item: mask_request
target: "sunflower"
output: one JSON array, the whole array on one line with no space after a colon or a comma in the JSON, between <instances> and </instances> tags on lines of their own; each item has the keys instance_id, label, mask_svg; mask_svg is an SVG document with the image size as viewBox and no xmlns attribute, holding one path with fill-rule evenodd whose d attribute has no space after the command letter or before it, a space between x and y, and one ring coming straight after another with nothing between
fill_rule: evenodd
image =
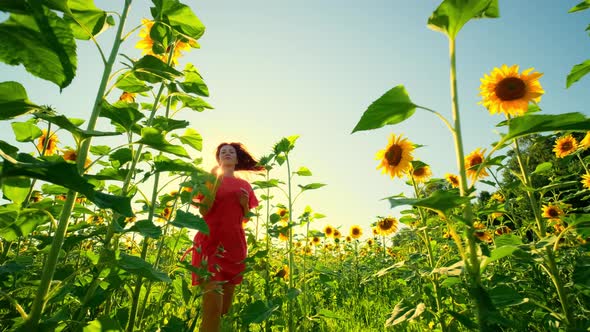
<instances>
[{"instance_id":1,"label":"sunflower","mask_svg":"<svg viewBox=\"0 0 590 332\"><path fill-rule=\"evenodd\" d=\"M581 148L585 150L586 149L590 148L590 131L588 131L585 136L580 142L579 144Z\"/></svg>"},{"instance_id":2,"label":"sunflower","mask_svg":"<svg viewBox=\"0 0 590 332\"><path fill-rule=\"evenodd\" d=\"M181 52L190 50L190 45L191 44L180 41L176 41L174 51L173 49L172 62L175 65L179 64L178 63L178 58L183 55L182 54ZM163 58L163 62L167 62L167 53ZM169 50L167 50L168 54Z\"/></svg>"},{"instance_id":3,"label":"sunflower","mask_svg":"<svg viewBox=\"0 0 590 332\"><path fill-rule=\"evenodd\" d=\"M312 241L311 241L313 245L319 245L320 243L320 238L316 236L315 235L312 239Z\"/></svg>"},{"instance_id":4,"label":"sunflower","mask_svg":"<svg viewBox=\"0 0 590 332\"><path fill-rule=\"evenodd\" d=\"M289 269L288 265L284 265L281 269L279 269L275 275L276 278L280 278L287 279L289 274Z\"/></svg>"},{"instance_id":5,"label":"sunflower","mask_svg":"<svg viewBox=\"0 0 590 332\"><path fill-rule=\"evenodd\" d=\"M497 192L491 196L491 199L500 203L504 203L505 202L505 198L504 197L501 193Z\"/></svg>"},{"instance_id":6,"label":"sunflower","mask_svg":"<svg viewBox=\"0 0 590 332\"><path fill-rule=\"evenodd\" d=\"M288 231L283 231L285 232L279 232L279 240L285 242L289 240Z\"/></svg>"},{"instance_id":7,"label":"sunflower","mask_svg":"<svg viewBox=\"0 0 590 332\"><path fill-rule=\"evenodd\" d=\"M578 146L578 142L571 134L560 138L556 140L553 150L558 158L562 158L574 152Z\"/></svg>"},{"instance_id":8,"label":"sunflower","mask_svg":"<svg viewBox=\"0 0 590 332\"><path fill-rule=\"evenodd\" d=\"M136 93L123 92L119 98L119 101L122 101L126 103L134 103L135 101L135 97Z\"/></svg>"},{"instance_id":9,"label":"sunflower","mask_svg":"<svg viewBox=\"0 0 590 332\"><path fill-rule=\"evenodd\" d=\"M450 173L446 173L448 174L445 174L445 179L450 183L453 188L458 188L460 185L460 181L458 176Z\"/></svg>"},{"instance_id":10,"label":"sunflower","mask_svg":"<svg viewBox=\"0 0 590 332\"><path fill-rule=\"evenodd\" d=\"M533 68L528 69L519 74L519 65L514 65L510 67L503 64L501 68L494 68L489 75L485 74L481 79L480 94L483 98L480 104L482 104L488 109L491 114L499 113L503 113L508 116L519 116L524 114L528 109L528 104L532 101L538 104L544 91L538 80L542 75L542 73L536 72L532 72Z\"/></svg>"},{"instance_id":11,"label":"sunflower","mask_svg":"<svg viewBox=\"0 0 590 332\"><path fill-rule=\"evenodd\" d=\"M555 205L544 205L543 208L543 212L542 216L549 219L553 221L559 220L561 216L565 215L563 211L559 206Z\"/></svg>"},{"instance_id":12,"label":"sunflower","mask_svg":"<svg viewBox=\"0 0 590 332\"><path fill-rule=\"evenodd\" d=\"M482 150L478 147L476 150L472 151L469 155L465 157L465 166L468 178L469 176L473 182L481 178L488 176L488 174L485 168L480 169L478 175L478 166L484 162L484 155L486 149Z\"/></svg>"},{"instance_id":13,"label":"sunflower","mask_svg":"<svg viewBox=\"0 0 590 332\"><path fill-rule=\"evenodd\" d=\"M334 228L333 236L331 236L335 239L339 239L341 236L341 234L339 230L335 229Z\"/></svg>"},{"instance_id":14,"label":"sunflower","mask_svg":"<svg viewBox=\"0 0 590 332\"><path fill-rule=\"evenodd\" d=\"M498 235L508 234L511 233L512 230L507 226L500 226L495 230L495 234Z\"/></svg>"},{"instance_id":15,"label":"sunflower","mask_svg":"<svg viewBox=\"0 0 590 332\"><path fill-rule=\"evenodd\" d=\"M402 177L405 172L410 169L411 165L410 163L413 159L412 152L415 149L414 144L405 138L402 138L402 135L396 136L395 134L391 134L388 145L384 150L381 150L376 153L376 159L381 161L377 169L383 168L382 173L388 173L391 178L396 177Z\"/></svg>"},{"instance_id":16,"label":"sunflower","mask_svg":"<svg viewBox=\"0 0 590 332\"><path fill-rule=\"evenodd\" d=\"M487 227L480 221L475 221L473 224L473 228L476 229L484 229Z\"/></svg>"},{"instance_id":17,"label":"sunflower","mask_svg":"<svg viewBox=\"0 0 590 332\"><path fill-rule=\"evenodd\" d=\"M479 240L484 241L490 243L492 242L492 237L489 231L478 231L480 230L476 231L475 230L474 234Z\"/></svg>"},{"instance_id":18,"label":"sunflower","mask_svg":"<svg viewBox=\"0 0 590 332\"><path fill-rule=\"evenodd\" d=\"M377 226L376 228L379 234L384 236L388 235L397 231L398 221L396 218L390 217L386 217L388 218L382 218L377 222Z\"/></svg>"},{"instance_id":19,"label":"sunflower","mask_svg":"<svg viewBox=\"0 0 590 332\"><path fill-rule=\"evenodd\" d=\"M289 219L289 211L286 210L288 209L283 208L279 208L277 211L277 213L281 219L282 220Z\"/></svg>"},{"instance_id":20,"label":"sunflower","mask_svg":"<svg viewBox=\"0 0 590 332\"><path fill-rule=\"evenodd\" d=\"M54 132L50 132L48 136L47 130L43 129L42 134L39 138L37 144L37 148L41 154L44 150L44 155L54 155L57 150L57 144L59 141L57 136ZM47 146L45 150L45 145L47 145Z\"/></svg>"},{"instance_id":21,"label":"sunflower","mask_svg":"<svg viewBox=\"0 0 590 332\"><path fill-rule=\"evenodd\" d=\"M64 160L76 162L77 158L77 154L75 150L69 149L65 151L64 151L62 156ZM91 163L91 160L87 158L85 162L84 168L88 168Z\"/></svg>"},{"instance_id":22,"label":"sunflower","mask_svg":"<svg viewBox=\"0 0 590 332\"><path fill-rule=\"evenodd\" d=\"M148 55L154 55L153 50L153 46L154 42L150 36L150 32L155 22L150 20L142 19L141 22L144 27L139 34L140 39L135 46L135 47L142 50L142 55L150 54Z\"/></svg>"},{"instance_id":23,"label":"sunflower","mask_svg":"<svg viewBox=\"0 0 590 332\"><path fill-rule=\"evenodd\" d=\"M354 239L358 239L362 235L362 231L361 227L357 225L352 225L350 229L350 237L352 237Z\"/></svg>"},{"instance_id":24,"label":"sunflower","mask_svg":"<svg viewBox=\"0 0 590 332\"><path fill-rule=\"evenodd\" d=\"M417 169L412 168L410 172L414 180L415 181L419 183L423 183L427 181L432 176L432 172L429 166L424 166Z\"/></svg>"},{"instance_id":25,"label":"sunflower","mask_svg":"<svg viewBox=\"0 0 590 332\"><path fill-rule=\"evenodd\" d=\"M375 236L379 235L379 233L377 229L378 228L372 228L372 232L373 236Z\"/></svg>"},{"instance_id":26,"label":"sunflower","mask_svg":"<svg viewBox=\"0 0 590 332\"><path fill-rule=\"evenodd\" d=\"M590 173L586 173L586 174L582 176L582 180L581 182L585 188L590 189Z\"/></svg>"},{"instance_id":27,"label":"sunflower","mask_svg":"<svg viewBox=\"0 0 590 332\"><path fill-rule=\"evenodd\" d=\"M347 241L345 242L351 242L352 241L352 237L349 235L350 236L346 236L345 240Z\"/></svg>"},{"instance_id":28,"label":"sunflower","mask_svg":"<svg viewBox=\"0 0 590 332\"><path fill-rule=\"evenodd\" d=\"M326 237L332 237L334 233L334 228L332 226L328 225L326 227L325 225L324 231L324 235L325 233Z\"/></svg>"},{"instance_id":29,"label":"sunflower","mask_svg":"<svg viewBox=\"0 0 590 332\"><path fill-rule=\"evenodd\" d=\"M374 240L372 239L368 239L367 241L367 245L372 246L374 244Z\"/></svg>"}]
</instances>

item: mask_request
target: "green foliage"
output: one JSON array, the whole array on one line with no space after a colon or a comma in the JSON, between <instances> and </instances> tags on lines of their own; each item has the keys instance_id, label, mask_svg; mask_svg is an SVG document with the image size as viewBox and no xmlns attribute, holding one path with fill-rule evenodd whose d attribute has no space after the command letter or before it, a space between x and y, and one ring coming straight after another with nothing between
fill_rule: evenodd
<instances>
[{"instance_id":1,"label":"green foliage","mask_svg":"<svg viewBox=\"0 0 590 332\"><path fill-rule=\"evenodd\" d=\"M444 0L434 12L428 20L428 27L434 30L445 34L451 39L455 39L458 33L465 24L472 19L477 18L495 18L499 17L499 8L497 0Z\"/></svg>"},{"instance_id":2,"label":"green foliage","mask_svg":"<svg viewBox=\"0 0 590 332\"><path fill-rule=\"evenodd\" d=\"M573 84L578 81L590 72L590 59L582 63L575 65L567 76L566 83L566 88L568 88Z\"/></svg>"},{"instance_id":3,"label":"green foliage","mask_svg":"<svg viewBox=\"0 0 590 332\"><path fill-rule=\"evenodd\" d=\"M414 114L416 107L419 107L411 101L405 87L400 85L393 88L388 91L382 96L371 104L367 110L363 114L361 118L353 130L352 133L363 130L368 130L380 128L386 125L390 125L399 123L407 119Z\"/></svg>"},{"instance_id":4,"label":"green foliage","mask_svg":"<svg viewBox=\"0 0 590 332\"><path fill-rule=\"evenodd\" d=\"M27 14L11 14L7 20L0 24L0 60L10 65L23 65L31 74L54 83L63 89L69 85L75 76L77 59L76 54L76 46L73 33L68 23L62 18L37 1L31 1L27 3Z\"/></svg>"}]
</instances>

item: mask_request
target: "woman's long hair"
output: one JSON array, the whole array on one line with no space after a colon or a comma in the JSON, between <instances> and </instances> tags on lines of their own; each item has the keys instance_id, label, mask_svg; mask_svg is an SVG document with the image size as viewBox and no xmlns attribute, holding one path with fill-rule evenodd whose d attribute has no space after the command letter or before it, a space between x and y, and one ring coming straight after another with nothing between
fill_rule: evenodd
<instances>
[{"instance_id":1,"label":"woman's long hair","mask_svg":"<svg viewBox=\"0 0 590 332\"><path fill-rule=\"evenodd\" d=\"M220 160L219 156L221 148L226 145L229 145L235 148L237 160L238 162L235 167L235 171L260 171L265 170L264 166L258 165L258 161L248 152L246 148L243 144L238 142L234 142L228 143L224 142L224 143L219 144L216 150L216 159L219 165Z\"/></svg>"}]
</instances>

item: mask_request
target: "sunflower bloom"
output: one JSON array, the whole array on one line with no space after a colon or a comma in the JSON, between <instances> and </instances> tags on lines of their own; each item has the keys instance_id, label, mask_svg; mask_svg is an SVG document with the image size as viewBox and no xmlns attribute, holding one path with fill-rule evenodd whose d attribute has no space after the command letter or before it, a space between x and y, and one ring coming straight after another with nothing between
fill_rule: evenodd
<instances>
[{"instance_id":1,"label":"sunflower bloom","mask_svg":"<svg viewBox=\"0 0 590 332\"><path fill-rule=\"evenodd\" d=\"M347 241L345 242L351 242L352 241L352 237L349 235L350 236L346 236L345 240Z\"/></svg>"},{"instance_id":2,"label":"sunflower bloom","mask_svg":"<svg viewBox=\"0 0 590 332\"><path fill-rule=\"evenodd\" d=\"M410 163L413 159L412 153L415 145L406 138L402 138L402 135L396 136L395 134L391 134L387 147L383 150L378 151L376 154L375 159L381 161L377 169L383 168L382 174L387 173L389 174L391 178L397 177L401 178L406 171L410 169L411 165Z\"/></svg>"},{"instance_id":3,"label":"sunflower bloom","mask_svg":"<svg viewBox=\"0 0 590 332\"><path fill-rule=\"evenodd\" d=\"M75 150L69 149L65 151L64 152L62 156L65 161L71 161L76 162L77 158L77 154ZM87 158L84 166L86 168L88 168L91 163L91 160Z\"/></svg>"},{"instance_id":4,"label":"sunflower bloom","mask_svg":"<svg viewBox=\"0 0 590 332\"><path fill-rule=\"evenodd\" d=\"M362 233L362 231L361 227L357 225L352 225L350 229L350 237L354 238L352 239L357 239L361 237Z\"/></svg>"},{"instance_id":5,"label":"sunflower bloom","mask_svg":"<svg viewBox=\"0 0 590 332\"><path fill-rule=\"evenodd\" d=\"M495 230L495 234L498 235L508 234L511 233L512 230L507 226L500 226Z\"/></svg>"},{"instance_id":6,"label":"sunflower bloom","mask_svg":"<svg viewBox=\"0 0 590 332\"><path fill-rule=\"evenodd\" d=\"M119 101L122 101L126 103L134 103L135 101L135 99L136 93L123 92L119 98Z\"/></svg>"},{"instance_id":7,"label":"sunflower bloom","mask_svg":"<svg viewBox=\"0 0 590 332\"><path fill-rule=\"evenodd\" d=\"M283 242L287 242L289 239L288 235L286 234L288 233L279 232L279 240Z\"/></svg>"},{"instance_id":8,"label":"sunflower bloom","mask_svg":"<svg viewBox=\"0 0 590 332\"><path fill-rule=\"evenodd\" d=\"M482 149L478 148L472 152L467 156L465 158L465 166L468 177L473 181L489 176L485 168L480 169L478 175L478 167L477 166L483 163L485 150L480 150Z\"/></svg>"},{"instance_id":9,"label":"sunflower bloom","mask_svg":"<svg viewBox=\"0 0 590 332\"><path fill-rule=\"evenodd\" d=\"M54 132L50 132L48 136L48 134L47 130L43 129L42 134L39 138L37 143L37 147L40 152L44 152L44 155L54 155L57 150L57 144L59 141L57 136ZM46 149L44 151L45 145L47 145Z\"/></svg>"},{"instance_id":10,"label":"sunflower bloom","mask_svg":"<svg viewBox=\"0 0 590 332\"><path fill-rule=\"evenodd\" d=\"M428 181L432 175L432 172L429 166L424 166L417 169L411 169L411 174L414 180L415 181L419 183L424 183Z\"/></svg>"},{"instance_id":11,"label":"sunflower bloom","mask_svg":"<svg viewBox=\"0 0 590 332\"><path fill-rule=\"evenodd\" d=\"M339 239L341 236L341 234L339 230L335 229L333 233L333 236L331 236L335 239Z\"/></svg>"},{"instance_id":12,"label":"sunflower bloom","mask_svg":"<svg viewBox=\"0 0 590 332\"><path fill-rule=\"evenodd\" d=\"M544 91L538 80L544 74L537 72L532 72L533 68L528 69L519 74L519 65L514 65L510 67L504 65L500 68L494 68L489 75L485 74L481 79L480 92L482 99L481 103L488 109L491 114L503 113L507 116L519 116L524 114L528 109L528 104L532 101L538 104Z\"/></svg>"},{"instance_id":13,"label":"sunflower bloom","mask_svg":"<svg viewBox=\"0 0 590 332\"><path fill-rule=\"evenodd\" d=\"M480 241L482 241L490 243L492 242L492 237L489 231L483 231L477 230L479 231L475 231L474 234Z\"/></svg>"},{"instance_id":14,"label":"sunflower bloom","mask_svg":"<svg viewBox=\"0 0 590 332\"><path fill-rule=\"evenodd\" d=\"M334 230L335 230L332 226L328 225L324 227L324 233L326 236L327 237L332 237L334 234Z\"/></svg>"},{"instance_id":15,"label":"sunflower bloom","mask_svg":"<svg viewBox=\"0 0 590 332\"><path fill-rule=\"evenodd\" d=\"M148 55L154 55L153 50L152 50L154 42L150 36L150 32L155 22L150 20L142 19L141 22L144 27L140 32L139 37L141 38L135 46L137 48L142 50L142 55L150 54Z\"/></svg>"},{"instance_id":16,"label":"sunflower bloom","mask_svg":"<svg viewBox=\"0 0 590 332\"><path fill-rule=\"evenodd\" d=\"M553 150L558 158L563 158L567 156L577 150L578 144L577 140L571 135L567 135L556 140Z\"/></svg>"},{"instance_id":17,"label":"sunflower bloom","mask_svg":"<svg viewBox=\"0 0 590 332\"><path fill-rule=\"evenodd\" d=\"M580 142L579 144L581 148L585 150L586 149L590 148L590 131L588 131L585 136Z\"/></svg>"},{"instance_id":18,"label":"sunflower bloom","mask_svg":"<svg viewBox=\"0 0 590 332\"><path fill-rule=\"evenodd\" d=\"M497 192L491 196L491 199L500 203L504 203L505 202L505 198L504 197L501 193Z\"/></svg>"},{"instance_id":19,"label":"sunflower bloom","mask_svg":"<svg viewBox=\"0 0 590 332\"><path fill-rule=\"evenodd\" d=\"M388 235L397 231L398 224L398 220L395 218L391 217L387 217L385 218L381 218L377 223L377 224L376 228L379 235L383 235L384 236Z\"/></svg>"},{"instance_id":20,"label":"sunflower bloom","mask_svg":"<svg viewBox=\"0 0 590 332\"><path fill-rule=\"evenodd\" d=\"M320 238L316 236L315 235L312 239L312 241L311 241L313 245L319 245L320 243Z\"/></svg>"},{"instance_id":21,"label":"sunflower bloom","mask_svg":"<svg viewBox=\"0 0 590 332\"><path fill-rule=\"evenodd\" d=\"M543 213L542 216L551 220L551 221L555 221L560 220L561 216L565 215L564 214L563 210L558 206L554 205L544 205L542 211L543 209Z\"/></svg>"},{"instance_id":22,"label":"sunflower bloom","mask_svg":"<svg viewBox=\"0 0 590 332\"><path fill-rule=\"evenodd\" d=\"M460 185L459 177L458 176L453 174L448 173L446 174L445 175L445 179L450 183L453 188L458 188Z\"/></svg>"},{"instance_id":23,"label":"sunflower bloom","mask_svg":"<svg viewBox=\"0 0 590 332\"><path fill-rule=\"evenodd\" d=\"M276 278L280 278L287 279L289 275L289 269L288 265L284 265L275 275Z\"/></svg>"},{"instance_id":24,"label":"sunflower bloom","mask_svg":"<svg viewBox=\"0 0 590 332\"><path fill-rule=\"evenodd\" d=\"M374 240L372 239L368 239L367 241L367 245L370 246L372 246L374 244Z\"/></svg>"},{"instance_id":25,"label":"sunflower bloom","mask_svg":"<svg viewBox=\"0 0 590 332\"><path fill-rule=\"evenodd\" d=\"M581 182L585 188L590 189L590 173L586 173L586 174L582 176L582 180Z\"/></svg>"}]
</instances>

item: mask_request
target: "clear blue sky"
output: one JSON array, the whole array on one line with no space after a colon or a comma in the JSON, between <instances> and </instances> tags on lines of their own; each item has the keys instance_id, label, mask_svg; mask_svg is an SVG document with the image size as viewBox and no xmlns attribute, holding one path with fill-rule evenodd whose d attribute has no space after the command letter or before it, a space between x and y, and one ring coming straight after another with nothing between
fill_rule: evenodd
<instances>
[{"instance_id":1,"label":"clear blue sky","mask_svg":"<svg viewBox=\"0 0 590 332\"><path fill-rule=\"evenodd\" d=\"M448 44L445 36L426 27L427 19L441 1L408 1L378 0L362 2L346 0L252 1L229 1L204 0L187 2L208 29L200 41L202 48L190 52L179 61L181 66L190 61L200 70L211 91L210 102L216 109L200 113L181 113L204 138L203 158L208 166L213 164L213 148L222 140L241 141L257 156L268 153L274 143L284 136L301 135L292 156L293 167L307 166L314 176L297 183L324 182L328 187L306 193L296 207L295 214L299 214L306 204L329 217L318 222L316 229L322 229L325 224L343 225L342 232L346 234L350 225L359 224L367 231L377 215L397 215L382 198L410 190L401 179L392 180L376 170L375 152L385 147L389 133L402 133L415 143L427 145L414 153L416 157L431 165L435 177L457 170L452 140L444 125L435 117L420 111L405 123L368 132L350 133L370 103L394 86L404 84L413 101L450 117ZM530 67L544 73L541 82L546 92L540 104L546 113L581 112L590 114L586 106L590 82L588 76L566 91L565 78L572 66L590 58L590 38L585 30L590 22L590 11L568 14L568 10L580 1L528 0L500 1L500 18L474 21L467 24L459 34L457 44L459 89L466 153L478 147L487 147L498 138L494 126L502 117L490 115L478 102L479 78L496 66L518 64L524 69ZM41 104L50 104L67 116L88 118L102 70L94 45L84 42L79 44L78 73L73 83L60 94L57 86L32 77L20 67L0 66L2 80L15 80L24 84L32 101ZM134 1L128 30L149 14L149 1ZM13 142L12 129L7 121L0 124L0 139ZM137 38L131 38L121 51L132 57L140 57L140 51L133 48ZM99 42L108 50L114 30L99 36ZM119 2L96 1L97 6L119 11ZM108 128L108 122L103 119L100 128ZM95 145L105 141L93 140Z\"/></svg>"}]
</instances>

